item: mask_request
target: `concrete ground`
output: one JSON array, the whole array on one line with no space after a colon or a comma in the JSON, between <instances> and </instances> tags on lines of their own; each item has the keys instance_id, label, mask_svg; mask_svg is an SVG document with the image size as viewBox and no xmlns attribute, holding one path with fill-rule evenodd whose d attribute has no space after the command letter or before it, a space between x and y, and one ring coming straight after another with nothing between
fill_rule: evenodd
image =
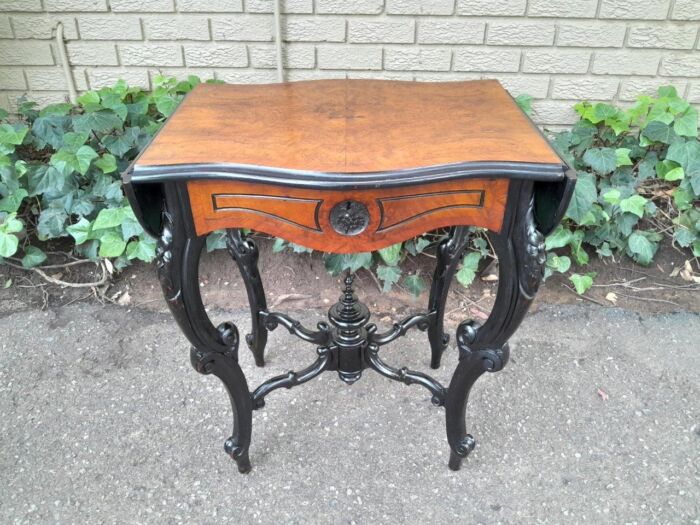
<instances>
[{"instance_id":1,"label":"concrete ground","mask_svg":"<svg viewBox=\"0 0 700 525\"><path fill-rule=\"evenodd\" d=\"M299 388L272 392L264 409L254 414L251 474L241 476L221 448L231 425L227 395L215 377L198 375L190 368L186 342L167 313L78 303L61 309L21 311L0 317L0 523L278 523L289 524L326 523L698 523L700 498L699 448L700 316L690 313L643 315L616 309L542 306L527 319L512 341L511 363L500 373L484 376L472 393L468 426L478 446L459 473L448 470L443 409L432 407L426 390L394 383L370 371L350 388L329 373ZM280 329L271 335L266 369L255 369L247 348L240 351L251 388L265 378L312 362L314 351ZM429 354L424 334L416 333L383 350L386 361L426 370ZM436 376L446 383L457 358L452 347ZM301 316L310 325L322 315L308 311ZM233 311L234 317L245 332L245 314Z\"/></svg>"}]
</instances>

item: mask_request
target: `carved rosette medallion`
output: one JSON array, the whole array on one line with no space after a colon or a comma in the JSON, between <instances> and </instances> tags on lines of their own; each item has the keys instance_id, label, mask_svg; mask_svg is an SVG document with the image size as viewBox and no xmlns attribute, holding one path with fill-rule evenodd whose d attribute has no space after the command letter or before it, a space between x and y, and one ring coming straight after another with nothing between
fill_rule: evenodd
<instances>
[{"instance_id":1,"label":"carved rosette medallion","mask_svg":"<svg viewBox=\"0 0 700 525\"><path fill-rule=\"evenodd\" d=\"M333 229L339 234L351 236L360 234L366 229L369 223L369 212L366 206L361 202L350 200L345 200L337 204L331 209L330 216L330 223Z\"/></svg>"}]
</instances>

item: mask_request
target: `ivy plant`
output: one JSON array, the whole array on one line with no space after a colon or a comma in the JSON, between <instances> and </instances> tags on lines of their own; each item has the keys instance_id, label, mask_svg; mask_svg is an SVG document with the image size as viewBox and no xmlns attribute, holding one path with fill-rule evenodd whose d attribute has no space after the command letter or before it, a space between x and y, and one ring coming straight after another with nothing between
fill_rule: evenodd
<instances>
[{"instance_id":1,"label":"ivy plant","mask_svg":"<svg viewBox=\"0 0 700 525\"><path fill-rule=\"evenodd\" d=\"M0 109L0 264L4 258L20 259L25 268L44 264L46 242L63 239L72 242L74 255L92 259L110 258L118 270L136 259L148 262L154 257L155 241L142 230L122 192L120 175L200 79L192 75L185 80L157 76L152 92L128 86L122 80L112 87L83 93L75 104L61 103L39 108L33 101L20 101L17 116ZM548 252L545 274L565 273L588 264L591 253L607 258L623 252L644 266L652 261L665 234L677 245L700 257L700 144L698 140L697 111L671 87L662 87L656 97L642 96L628 109L607 104L582 102L574 106L581 119L570 130L551 135L553 144L577 173L578 182L564 221L545 241ZM333 274L364 268L374 272L385 292L398 285L418 296L426 289L426 275L402 272L402 263L437 245L441 237L438 231L371 253L323 255L327 270ZM483 232L473 227L470 242L455 278L465 287L472 283L483 258L493 257ZM592 286L594 272L571 273L570 280L580 294ZM276 238L272 250L308 253L308 249ZM208 251L225 247L225 233L218 231L207 237ZM525 113L530 111L532 98L524 94L515 99Z\"/></svg>"},{"instance_id":2,"label":"ivy plant","mask_svg":"<svg viewBox=\"0 0 700 525\"><path fill-rule=\"evenodd\" d=\"M83 93L75 105L66 103L53 104L40 109L33 102L22 101L19 106L19 118L10 121L7 111L0 112L0 257L12 257L18 252L24 254L22 262L27 268L41 264L46 258L41 248L43 242L63 238L72 238L75 254L92 259L102 257L114 258L115 268L122 268L135 258L149 262L154 256L155 242L141 228L122 191L120 174L148 142L186 93L201 81L194 75L183 81L157 76L155 80L155 89L151 92L129 87L122 80L112 87Z\"/></svg>"},{"instance_id":3,"label":"ivy plant","mask_svg":"<svg viewBox=\"0 0 700 525\"><path fill-rule=\"evenodd\" d=\"M696 109L679 97L674 87L661 87L656 97L640 96L632 107L626 109L603 103L581 102L574 107L580 118L571 130L553 134L552 142L569 165L576 169L578 180L565 220L546 240L547 250L553 250L568 247L570 256L550 252L547 261L547 273L568 271L572 260L580 266L590 262L586 245L600 257L610 257L623 252L642 265L650 265L665 233L677 246L690 249L694 257L700 256L700 143L698 139L698 115ZM577 275L572 281L579 292L587 290L592 284L591 275Z\"/></svg>"}]
</instances>

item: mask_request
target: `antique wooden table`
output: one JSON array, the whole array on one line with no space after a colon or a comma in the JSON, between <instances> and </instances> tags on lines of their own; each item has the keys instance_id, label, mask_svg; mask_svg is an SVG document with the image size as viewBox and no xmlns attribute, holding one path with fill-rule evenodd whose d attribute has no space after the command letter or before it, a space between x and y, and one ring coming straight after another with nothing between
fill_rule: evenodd
<instances>
[{"instance_id":1,"label":"antique wooden table","mask_svg":"<svg viewBox=\"0 0 700 525\"><path fill-rule=\"evenodd\" d=\"M158 238L157 259L159 278L170 310L191 343L191 361L197 372L218 376L228 389L233 410L233 433L224 446L242 473L248 471L253 410L263 407L266 395L277 388L297 386L330 369L348 384L358 380L367 367L391 379L428 388L434 405L445 406L447 437L451 450L449 466L456 471L476 443L465 427L465 411L470 388L482 373L499 371L508 361L507 341L521 321L541 282L545 260L543 237L562 219L576 178L497 81L425 83L360 80L329 80L269 85L197 85L123 177L127 195L144 228ZM437 248L437 261L426 313L410 316L383 333L369 323L370 311L354 294L349 274L339 301L328 310L329 323L319 322L314 331L285 314L268 310L258 268L256 245L240 229L254 229L324 252L347 253L380 249L430 230L447 227L450 231ZM235 324L226 321L215 328L205 312L199 290L198 263L207 233L226 228L228 250L245 279L253 327L245 338L258 366L263 366L267 333L282 324L291 333L316 346L317 360L305 369L272 378L251 392L238 362L239 335ZM492 313L482 326L470 319L460 324L455 335L460 359L448 387L421 372L391 366L379 357L379 349L414 328L428 332L432 368L438 368L449 338L442 326L448 289L468 240L467 226L486 228L499 259L499 286Z\"/></svg>"}]
</instances>

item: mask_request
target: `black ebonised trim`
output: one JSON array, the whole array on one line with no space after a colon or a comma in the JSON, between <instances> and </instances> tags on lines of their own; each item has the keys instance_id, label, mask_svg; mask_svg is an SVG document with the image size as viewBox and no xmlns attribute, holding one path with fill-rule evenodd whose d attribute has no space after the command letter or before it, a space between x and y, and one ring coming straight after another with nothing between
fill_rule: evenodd
<instances>
[{"instance_id":1,"label":"black ebonised trim","mask_svg":"<svg viewBox=\"0 0 700 525\"><path fill-rule=\"evenodd\" d=\"M415 168L394 171L351 173L329 173L248 165L226 164L184 164L169 166L134 166L124 174L124 183L138 183L211 179L226 179L314 189L325 189L344 190L394 187L469 178L501 178L546 181L560 181L564 179L567 167L563 164L547 164L491 161L483 161Z\"/></svg>"},{"instance_id":2,"label":"black ebonised trim","mask_svg":"<svg viewBox=\"0 0 700 525\"><path fill-rule=\"evenodd\" d=\"M322 231L317 220L315 229L279 215L268 212L246 207L227 207L225 208L219 208L216 210L233 211L243 212L270 218L275 219L279 221L307 231L320 233Z\"/></svg>"},{"instance_id":3,"label":"black ebonised trim","mask_svg":"<svg viewBox=\"0 0 700 525\"><path fill-rule=\"evenodd\" d=\"M456 209L468 209L481 208L481 205L455 204L432 208L428 210L418 213L400 221L384 227L385 217L386 216L382 215L380 224L376 231L378 232L385 232L428 215L445 210Z\"/></svg>"}]
</instances>

